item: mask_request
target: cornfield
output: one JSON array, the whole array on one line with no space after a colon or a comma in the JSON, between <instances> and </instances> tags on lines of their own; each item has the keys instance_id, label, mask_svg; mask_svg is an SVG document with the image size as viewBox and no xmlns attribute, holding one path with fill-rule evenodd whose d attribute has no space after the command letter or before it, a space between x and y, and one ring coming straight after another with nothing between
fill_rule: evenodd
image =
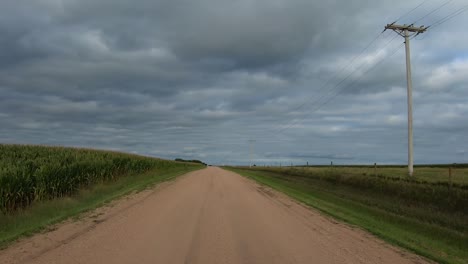
<instances>
[{"instance_id":1,"label":"cornfield","mask_svg":"<svg viewBox=\"0 0 468 264\"><path fill-rule=\"evenodd\" d=\"M186 166L176 162L116 152L72 148L17 145L0 145L0 211L6 214L27 206L36 201L51 199L72 195L80 189L90 185L114 180L119 177L141 173L157 168L172 166Z\"/></svg>"}]
</instances>

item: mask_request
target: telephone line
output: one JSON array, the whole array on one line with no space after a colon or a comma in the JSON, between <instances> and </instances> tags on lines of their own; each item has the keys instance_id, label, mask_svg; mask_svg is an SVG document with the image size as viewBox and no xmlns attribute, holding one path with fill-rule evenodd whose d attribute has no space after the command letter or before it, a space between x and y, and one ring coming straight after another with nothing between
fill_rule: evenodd
<instances>
[{"instance_id":1,"label":"telephone line","mask_svg":"<svg viewBox=\"0 0 468 264\"><path fill-rule=\"evenodd\" d=\"M454 0L449 0L447 1L433 10L427 14L418 19L411 24L414 24L420 21L425 18L441 9L441 8L445 6Z\"/></svg>"},{"instance_id":2,"label":"telephone line","mask_svg":"<svg viewBox=\"0 0 468 264\"><path fill-rule=\"evenodd\" d=\"M366 47L362 49L360 53L352 58L346 65L342 67L329 79L318 89L319 91L323 89L329 85L333 80L337 79L337 76L352 65L355 60L362 56L367 49L382 36L384 32L382 32L376 36ZM313 96L309 96L307 100L298 106L294 108L287 111L288 113L293 112L301 109L309 103L310 103L309 100L313 98Z\"/></svg>"},{"instance_id":3,"label":"telephone line","mask_svg":"<svg viewBox=\"0 0 468 264\"><path fill-rule=\"evenodd\" d=\"M368 73L373 70L381 64L388 58L394 55L399 49L402 45L401 43L397 48L393 50L390 54L384 57L365 71L361 76L354 80L348 85L343 87L340 89L336 90L334 94L329 98L324 101L316 107L311 111L308 112L309 115L315 112L320 109L327 104L333 99L337 97L340 93L344 91L345 89L353 86L359 81ZM302 118L294 121L294 122L278 131L278 133L282 133L284 131L301 122L307 118L308 117L304 117Z\"/></svg>"},{"instance_id":4,"label":"telephone line","mask_svg":"<svg viewBox=\"0 0 468 264\"><path fill-rule=\"evenodd\" d=\"M399 17L399 18L394 21L397 22L400 20L404 17L405 17L412 12L416 10L416 9L420 7L424 4L430 0L425 0L418 5L403 15Z\"/></svg>"},{"instance_id":5,"label":"telephone line","mask_svg":"<svg viewBox=\"0 0 468 264\"><path fill-rule=\"evenodd\" d=\"M338 88L345 82L355 73L360 70L365 66L367 66L368 65L364 62L361 64L355 69L351 72L331 89L330 89L328 93L324 94L314 101L313 100L312 105L319 103L324 99L331 94L333 94L333 91ZM395 36L385 45L379 50L377 51L379 52L383 51L388 45L392 43L397 36ZM272 131L275 133L280 133L286 129L283 128L279 128L278 131ZM295 125L295 121L293 121L288 125L286 125L286 128L288 128L294 125ZM310 104L311 102L306 102L304 105L308 103Z\"/></svg>"},{"instance_id":6,"label":"telephone line","mask_svg":"<svg viewBox=\"0 0 468 264\"><path fill-rule=\"evenodd\" d=\"M292 110L288 111L288 113L301 109L305 106L309 104L315 104L322 100L324 96L328 95L330 91L331 91L336 88L349 78L352 74L361 68L366 64L362 63L359 67L352 71L343 79L337 84L333 86L329 92L321 96L317 99L312 101L309 101L315 96L309 96L307 100L298 107ZM370 47L372 43L376 41L383 33L384 32L382 32L368 45L362 50L360 54L356 56L344 67L338 72L322 86L319 90L319 91L326 87L332 80L336 80L339 74L343 72L343 70L349 68L355 60L363 55L366 50ZM276 134L276 130L282 130L281 125L280 125L273 129L274 134L275 132ZM395 38L394 36L384 47L388 46Z\"/></svg>"},{"instance_id":7,"label":"telephone line","mask_svg":"<svg viewBox=\"0 0 468 264\"><path fill-rule=\"evenodd\" d=\"M444 17L438 20L427 27L427 28L431 28L431 30L443 24L457 16L463 13L468 10L468 5L466 5L458 9ZM426 38L428 35L423 36L425 37L419 38L418 39L418 40L422 40ZM416 36L412 37L415 38Z\"/></svg>"},{"instance_id":8,"label":"telephone line","mask_svg":"<svg viewBox=\"0 0 468 264\"><path fill-rule=\"evenodd\" d=\"M411 73L409 55L409 40L426 31L430 27L413 27L414 23L418 22L435 13L453 1L453 0L446 1L425 15L416 20L415 22L409 25L395 25L396 22L411 13L418 8L425 4L429 0L425 0L401 16L394 22L386 26L385 29L391 29L398 33L401 36L405 37L405 41L407 62L408 104L408 160L409 175L412 175L413 171L412 130L412 114L411 77ZM390 54L385 56L369 68L356 79L346 86L339 88L353 73L361 69L365 65L362 64L321 97L313 102L314 108L306 114L310 115L315 112L327 104L341 93L345 88L353 86L369 72L376 68L388 58L396 53L399 49L401 45ZM356 59L362 56L362 54L384 33L382 32L367 45L360 54L352 59L346 66L341 69L318 90L321 90L328 86L329 82L337 78L338 74L339 74L353 64ZM468 10L468 5L463 7L436 21L435 23L431 24L431 27L436 27L450 20ZM274 132L275 136L280 133L281 133L309 117L305 116L302 118L293 120L290 124ZM310 101L306 101L293 110L296 111L311 103ZM389 45L394 39L396 36L386 44ZM412 36L409 32L414 33Z\"/></svg>"},{"instance_id":9,"label":"telephone line","mask_svg":"<svg viewBox=\"0 0 468 264\"><path fill-rule=\"evenodd\" d=\"M450 20L468 10L468 5L466 5L461 8L453 12L441 19L435 22L429 26L429 27L433 28L439 26L444 23Z\"/></svg>"},{"instance_id":10,"label":"telephone line","mask_svg":"<svg viewBox=\"0 0 468 264\"><path fill-rule=\"evenodd\" d=\"M383 31L372 40L360 53L360 54L356 56L344 67L343 67L318 90L322 90L324 88L329 84L331 80L335 80L339 73L348 68L357 58L361 57L364 52L385 32ZM406 16L420 7L430 0L424 0L419 4L415 7L404 14L397 19L394 23ZM293 109L288 111L289 113L295 111L302 109L304 106L310 103L311 102L307 101L314 97L310 96L309 99L297 107ZM314 104L322 99L322 97L315 101ZM337 85L339 86L343 81L343 80ZM452 0L447 1L451 3ZM445 3L444 5L445 5L449 3ZM432 11L431 13L432 13L436 11ZM392 40L390 42L394 40L392 38ZM440 6L439 9L441 8ZM335 88L337 87L336 85Z\"/></svg>"}]
</instances>

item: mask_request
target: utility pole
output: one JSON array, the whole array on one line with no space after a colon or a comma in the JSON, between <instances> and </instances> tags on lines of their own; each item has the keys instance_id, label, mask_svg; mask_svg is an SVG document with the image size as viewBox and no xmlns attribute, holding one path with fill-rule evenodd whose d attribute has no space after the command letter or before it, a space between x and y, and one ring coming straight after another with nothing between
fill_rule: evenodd
<instances>
[{"instance_id":1,"label":"utility pole","mask_svg":"<svg viewBox=\"0 0 468 264\"><path fill-rule=\"evenodd\" d=\"M423 26L419 27L415 27L413 24L409 25L395 25L395 22L385 26L385 30L390 29L396 32L401 36L405 38L406 62L407 86L408 122L408 175L411 176L413 175L413 121L412 98L412 80L411 73L410 50L410 37L423 33L429 28Z\"/></svg>"},{"instance_id":2,"label":"utility pole","mask_svg":"<svg viewBox=\"0 0 468 264\"><path fill-rule=\"evenodd\" d=\"M248 140L249 144L249 156L250 162L249 167L252 167L252 163L253 147L253 143L256 141L254 140Z\"/></svg>"}]
</instances>

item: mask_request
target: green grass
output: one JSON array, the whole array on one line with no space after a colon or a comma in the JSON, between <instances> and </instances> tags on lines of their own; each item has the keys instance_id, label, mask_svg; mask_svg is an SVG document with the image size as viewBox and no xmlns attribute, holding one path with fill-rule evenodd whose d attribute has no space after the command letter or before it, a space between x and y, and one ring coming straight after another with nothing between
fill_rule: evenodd
<instances>
[{"instance_id":1,"label":"green grass","mask_svg":"<svg viewBox=\"0 0 468 264\"><path fill-rule=\"evenodd\" d=\"M373 166L334 166L333 170L338 173L348 175L363 175L372 176L376 174L384 177L401 178L407 178L408 169L404 166L379 166L374 170ZM435 182L449 182L449 168L440 166L424 167L417 166L414 170L413 179L420 181ZM451 170L453 183L468 185L468 167L452 167ZM304 170L317 173L332 169L331 167L302 167Z\"/></svg>"},{"instance_id":2,"label":"green grass","mask_svg":"<svg viewBox=\"0 0 468 264\"><path fill-rule=\"evenodd\" d=\"M348 171L344 168L331 171L327 168L299 169L260 168L252 169L230 167L229 169L271 187L323 212L348 223L361 227L389 242L441 263L468 263L468 218L466 196L468 191L463 182L450 190L456 191L457 195L440 202L425 195L418 196L417 191L439 194L449 187L446 185L422 180L408 181L403 177L401 181L395 177L385 176L375 177L363 175L363 171L354 170ZM430 177L429 173L423 177ZM410 199L415 196L419 199Z\"/></svg>"},{"instance_id":3,"label":"green grass","mask_svg":"<svg viewBox=\"0 0 468 264\"><path fill-rule=\"evenodd\" d=\"M135 191L139 191L161 182L173 179L178 176L204 167L200 165L188 165L186 166L170 167L154 169L148 172L142 174L119 178L113 181L97 184L87 189L80 190L79 192L72 196L37 202L33 204L29 207L18 211L13 214L0 214L0 248L4 248L13 241L21 237L28 236L45 229L51 225L72 217L76 217L85 212L103 205L112 200Z\"/></svg>"}]
</instances>

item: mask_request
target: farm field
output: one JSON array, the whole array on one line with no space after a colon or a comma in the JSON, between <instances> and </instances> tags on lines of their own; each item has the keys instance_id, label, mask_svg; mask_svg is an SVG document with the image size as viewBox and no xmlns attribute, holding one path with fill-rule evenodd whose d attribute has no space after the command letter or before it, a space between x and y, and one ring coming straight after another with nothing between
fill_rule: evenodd
<instances>
[{"instance_id":1,"label":"farm field","mask_svg":"<svg viewBox=\"0 0 468 264\"><path fill-rule=\"evenodd\" d=\"M468 183L466 178L467 168L459 167L452 170L452 184L448 178L448 168L440 167L415 167L415 177L411 178L405 176L406 168L379 168L375 177L373 167L322 167L230 167L226 168L283 192L296 199L325 213L342 220L365 229L391 243L404 247L441 263L465 263L468 259L468 231L466 223L468 223Z\"/></svg>"},{"instance_id":2,"label":"farm field","mask_svg":"<svg viewBox=\"0 0 468 264\"><path fill-rule=\"evenodd\" d=\"M145 263L174 261L208 263L249 261L267 263L290 263L292 256L301 263L310 263L311 260L370 263L382 262L382 255L387 263L425 263L425 259L399 249L388 246L361 230L336 222L302 206L275 191L280 191L335 218L360 227L391 243L441 263L465 263L467 259L468 185L466 179L467 168L460 164L451 170L451 177L447 176L448 168L441 166L416 169L415 178L405 177L405 168L395 167L327 167L226 167L237 174L214 167L205 168L203 164L171 161L116 152L59 147L0 145L0 248L0 262L16 263L18 254L22 256L20 262L49 263L53 260L68 264L70 255L84 263L93 263L97 254L108 263L129 263L139 256ZM155 184L173 179L182 174L186 175L159 190L152 188ZM240 174L274 189L269 189L238 175ZM12 242L23 236L33 236L16 243ZM153 253L147 245L158 245ZM275 248L276 256L269 255L271 248ZM58 247L64 240L70 246ZM101 207L115 200L111 207ZM367 247L372 248L372 252L362 252ZM58 223L73 217L73 221ZM139 195L133 193L147 189ZM127 194L126 199L116 199ZM312 251L309 245L315 245ZM343 250L336 251L335 246Z\"/></svg>"},{"instance_id":3,"label":"farm field","mask_svg":"<svg viewBox=\"0 0 468 264\"><path fill-rule=\"evenodd\" d=\"M81 220L77 223L70 223L56 227L53 231L35 236L21 243L13 245L0 253L0 263L29 263L33 264L48 263L110 263L114 264L137 263L268 263L276 264L293 263L383 263L394 264L429 263L426 259L406 251L389 245L364 231L336 221L298 203L285 195L232 172L215 167L207 167L187 174L157 188L121 199L110 208L103 208L90 212L90 216Z\"/></svg>"},{"instance_id":4,"label":"farm field","mask_svg":"<svg viewBox=\"0 0 468 264\"><path fill-rule=\"evenodd\" d=\"M19 237L39 231L47 226L103 204L111 200L136 190L140 190L159 182L170 179L190 171L204 167L198 164L177 162L122 153L96 150L56 147L14 145L0 145L0 246L4 246Z\"/></svg>"},{"instance_id":5,"label":"farm field","mask_svg":"<svg viewBox=\"0 0 468 264\"><path fill-rule=\"evenodd\" d=\"M299 169L300 168L309 172L321 174L334 172L339 174L346 175L378 176L391 178L408 179L417 181L436 182L447 182L451 181L457 184L464 184L468 185L468 164L454 164L450 165L419 165L415 167L413 176L410 179L407 174L408 170L406 166L382 166L378 165L374 170L374 166L317 166L295 167ZM451 171L451 179L449 176L449 167Z\"/></svg>"}]
</instances>

